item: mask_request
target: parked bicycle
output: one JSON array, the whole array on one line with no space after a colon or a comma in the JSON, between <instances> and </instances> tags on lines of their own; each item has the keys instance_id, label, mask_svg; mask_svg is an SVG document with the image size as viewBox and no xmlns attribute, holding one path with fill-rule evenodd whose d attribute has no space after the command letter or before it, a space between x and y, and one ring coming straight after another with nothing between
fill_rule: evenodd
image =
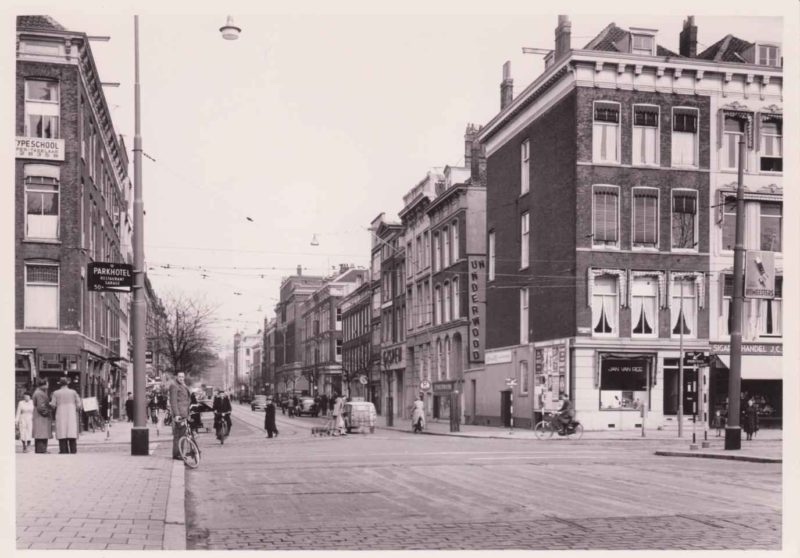
<instances>
[{"instance_id":1,"label":"parked bicycle","mask_svg":"<svg viewBox=\"0 0 800 558\"><path fill-rule=\"evenodd\" d=\"M183 427L183 434L178 442L178 447L180 455L186 466L194 469L199 466L201 459L201 452L193 431L189 426L188 421L184 418L176 419L178 425Z\"/></svg>"},{"instance_id":2,"label":"parked bicycle","mask_svg":"<svg viewBox=\"0 0 800 558\"><path fill-rule=\"evenodd\" d=\"M109 425L108 421L105 420L98 411L90 411L86 413L87 417L87 427L94 433L96 430L105 431L107 439L109 437L110 433L108 429Z\"/></svg>"},{"instance_id":3,"label":"parked bicycle","mask_svg":"<svg viewBox=\"0 0 800 558\"><path fill-rule=\"evenodd\" d=\"M543 420L537 423L534 428L534 433L538 439L549 439L555 434L571 439L580 439L583 434L583 426L577 421L572 419L568 425L562 427L558 419L558 413L550 411L545 411Z\"/></svg>"}]
</instances>

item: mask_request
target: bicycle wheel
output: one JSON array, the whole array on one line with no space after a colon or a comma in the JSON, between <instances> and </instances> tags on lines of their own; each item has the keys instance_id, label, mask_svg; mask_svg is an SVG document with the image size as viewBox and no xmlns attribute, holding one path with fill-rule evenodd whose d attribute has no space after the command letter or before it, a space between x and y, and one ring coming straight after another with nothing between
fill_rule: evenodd
<instances>
[{"instance_id":1,"label":"bicycle wheel","mask_svg":"<svg viewBox=\"0 0 800 558\"><path fill-rule=\"evenodd\" d=\"M200 451L195 441L185 435L179 441L179 452L186 466L194 469L200 464Z\"/></svg>"},{"instance_id":2,"label":"bicycle wheel","mask_svg":"<svg viewBox=\"0 0 800 558\"><path fill-rule=\"evenodd\" d=\"M574 430L570 432L567 436L567 437L571 439L578 440L582 437L584 429L582 425L581 424L577 424L574 428Z\"/></svg>"},{"instance_id":3,"label":"bicycle wheel","mask_svg":"<svg viewBox=\"0 0 800 558\"><path fill-rule=\"evenodd\" d=\"M217 430L217 436L221 444L224 444L224 440L228 435L228 428L227 423L223 420Z\"/></svg>"},{"instance_id":4,"label":"bicycle wheel","mask_svg":"<svg viewBox=\"0 0 800 558\"><path fill-rule=\"evenodd\" d=\"M553 434L552 426L549 421L541 421L537 423L534 429L535 436L539 439L542 440L551 438Z\"/></svg>"}]
</instances>

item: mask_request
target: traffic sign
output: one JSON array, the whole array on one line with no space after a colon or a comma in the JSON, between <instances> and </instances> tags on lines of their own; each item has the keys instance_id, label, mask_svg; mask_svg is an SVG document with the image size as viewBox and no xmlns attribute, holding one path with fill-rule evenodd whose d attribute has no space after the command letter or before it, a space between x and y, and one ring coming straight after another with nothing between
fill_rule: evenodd
<instances>
[{"instance_id":1,"label":"traffic sign","mask_svg":"<svg viewBox=\"0 0 800 558\"><path fill-rule=\"evenodd\" d=\"M87 274L88 276L87 286L89 291L105 291L124 292L131 293L133 285L133 266L128 264L115 263L111 262L92 262L88 264Z\"/></svg>"},{"instance_id":2,"label":"traffic sign","mask_svg":"<svg viewBox=\"0 0 800 558\"><path fill-rule=\"evenodd\" d=\"M430 381L426 380L422 380L420 383L420 389L423 390L428 390L431 388L431 384Z\"/></svg>"},{"instance_id":3,"label":"traffic sign","mask_svg":"<svg viewBox=\"0 0 800 558\"><path fill-rule=\"evenodd\" d=\"M709 364L709 357L702 352L696 351L689 351L684 354L684 364L686 365L693 366L698 365L703 366Z\"/></svg>"},{"instance_id":4,"label":"traffic sign","mask_svg":"<svg viewBox=\"0 0 800 558\"><path fill-rule=\"evenodd\" d=\"M367 376L362 374L362 375L359 376L359 381L362 385L366 385L368 382L368 380Z\"/></svg>"},{"instance_id":5,"label":"traffic sign","mask_svg":"<svg viewBox=\"0 0 800 558\"><path fill-rule=\"evenodd\" d=\"M506 378L506 380L505 382L508 387L513 387L517 385L517 380L513 378Z\"/></svg>"}]
</instances>

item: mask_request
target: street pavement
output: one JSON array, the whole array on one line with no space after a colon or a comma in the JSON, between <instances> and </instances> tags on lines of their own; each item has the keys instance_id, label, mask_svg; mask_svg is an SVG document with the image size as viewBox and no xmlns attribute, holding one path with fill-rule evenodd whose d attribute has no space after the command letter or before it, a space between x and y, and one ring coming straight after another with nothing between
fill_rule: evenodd
<instances>
[{"instance_id":1,"label":"street pavement","mask_svg":"<svg viewBox=\"0 0 800 558\"><path fill-rule=\"evenodd\" d=\"M448 549L779 549L781 545L781 464L655 456L654 451L668 442L664 439L626 440L593 439L540 441L519 436L509 439L484 437L416 436L408 430L378 429L375 434L355 434L344 437L311 436L311 428L323 419L278 417L279 436L272 440L263 438L263 414L235 405L233 434L225 445L205 444L202 467L186 472L187 549L337 550Z\"/></svg>"}]
</instances>

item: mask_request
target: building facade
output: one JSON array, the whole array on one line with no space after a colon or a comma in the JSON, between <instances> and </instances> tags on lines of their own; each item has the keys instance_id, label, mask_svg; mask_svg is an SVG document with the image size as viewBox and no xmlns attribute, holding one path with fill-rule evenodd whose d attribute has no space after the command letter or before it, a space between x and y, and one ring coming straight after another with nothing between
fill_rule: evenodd
<instances>
[{"instance_id":1,"label":"building facade","mask_svg":"<svg viewBox=\"0 0 800 558\"><path fill-rule=\"evenodd\" d=\"M361 283L357 283L355 289L341 299L338 306L342 317L342 368L348 372L348 380L343 387L344 394L354 398L361 398L366 401L370 401L369 380L371 376L373 361L372 335L371 284L368 272Z\"/></svg>"}]
</instances>

